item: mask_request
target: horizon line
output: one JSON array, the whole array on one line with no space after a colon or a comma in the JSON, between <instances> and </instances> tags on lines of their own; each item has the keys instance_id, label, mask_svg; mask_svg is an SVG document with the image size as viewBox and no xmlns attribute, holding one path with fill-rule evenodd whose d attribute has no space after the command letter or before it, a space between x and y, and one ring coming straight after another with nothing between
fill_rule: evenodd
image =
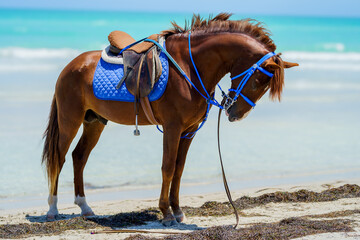
<instances>
[{"instance_id":1,"label":"horizon line","mask_svg":"<svg viewBox=\"0 0 360 240\"><path fill-rule=\"evenodd\" d=\"M297 18L295 17L322 18L333 18L356 19L360 19L360 15L350 15L342 16L344 15L318 14L319 15L311 14L272 14L254 13L236 12L224 11L220 11L217 13L206 11L193 12L187 11L179 11L159 10L155 11L151 10L147 10L117 9L99 9L89 8L85 9L81 8L69 8L35 7L4 7L0 6L0 10L17 10L24 11L28 10L41 11L69 11L74 12L79 11L102 12L113 12L134 13L157 14L185 14L185 15L189 14L212 15L214 16L219 13L224 12L228 12L234 15L243 15L247 14L250 15L254 15L264 17L269 17L273 16L280 17L292 17Z\"/></svg>"}]
</instances>

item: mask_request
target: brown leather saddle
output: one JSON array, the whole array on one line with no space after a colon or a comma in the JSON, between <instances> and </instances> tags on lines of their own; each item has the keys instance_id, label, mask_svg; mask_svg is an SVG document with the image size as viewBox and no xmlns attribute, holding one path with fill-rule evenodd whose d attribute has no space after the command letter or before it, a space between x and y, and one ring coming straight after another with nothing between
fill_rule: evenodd
<instances>
[{"instance_id":1,"label":"brown leather saddle","mask_svg":"<svg viewBox=\"0 0 360 240\"><path fill-rule=\"evenodd\" d=\"M123 51L122 53L124 68L124 74L117 86L118 89L125 82L127 89L135 98L135 114L136 116L135 121L136 129L134 132L135 135L140 135L137 125L137 119L139 111L139 104L140 102L144 112L150 123L159 125L153 114L150 103L147 96L150 94L155 84L160 78L162 71L162 67L159 56L161 51L154 43L143 41ZM114 31L109 34L108 39L110 43L110 51L114 54L118 54L126 47L135 42L135 39L125 32L119 31ZM159 34L154 34L147 38L158 41L159 37Z\"/></svg>"}]
</instances>

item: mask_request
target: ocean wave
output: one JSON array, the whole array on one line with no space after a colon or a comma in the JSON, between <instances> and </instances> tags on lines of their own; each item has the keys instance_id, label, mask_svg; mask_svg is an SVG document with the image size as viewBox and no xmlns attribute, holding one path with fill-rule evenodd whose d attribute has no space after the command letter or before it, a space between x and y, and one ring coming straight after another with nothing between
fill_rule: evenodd
<instances>
[{"instance_id":1,"label":"ocean wave","mask_svg":"<svg viewBox=\"0 0 360 240\"><path fill-rule=\"evenodd\" d=\"M358 63L326 63L306 62L299 62L301 61L297 62L300 64L301 69L320 70L327 70L338 71L340 70L345 71L349 71L356 72L360 71L360 62Z\"/></svg>"},{"instance_id":2,"label":"ocean wave","mask_svg":"<svg viewBox=\"0 0 360 240\"><path fill-rule=\"evenodd\" d=\"M57 64L52 64L36 63L38 64L32 63L22 63L18 64L1 64L0 67L0 73L2 72L6 73L21 72L27 71L25 72L47 72L51 71L58 70L60 66Z\"/></svg>"},{"instance_id":3,"label":"ocean wave","mask_svg":"<svg viewBox=\"0 0 360 240\"><path fill-rule=\"evenodd\" d=\"M76 56L81 52L78 50L66 48L57 49L41 48L32 49L32 48L9 47L8 47L6 48L0 48L0 58L15 59L62 59Z\"/></svg>"},{"instance_id":4,"label":"ocean wave","mask_svg":"<svg viewBox=\"0 0 360 240\"><path fill-rule=\"evenodd\" d=\"M354 52L307 52L293 51L283 52L283 58L289 60L301 60L322 61L331 62L338 61L356 61L360 62L360 53Z\"/></svg>"},{"instance_id":5,"label":"ocean wave","mask_svg":"<svg viewBox=\"0 0 360 240\"><path fill-rule=\"evenodd\" d=\"M32 71L49 71L57 69L62 66L68 61L80 54L81 50L66 48L57 49L41 48L35 49L29 48L9 47L7 48L0 48L0 72ZM333 71L340 70L353 71L357 72L360 71L360 53L354 52L313 52L289 51L288 52L284 52L282 58L287 61L298 62L301 69L320 70L328 70Z\"/></svg>"},{"instance_id":6,"label":"ocean wave","mask_svg":"<svg viewBox=\"0 0 360 240\"><path fill-rule=\"evenodd\" d=\"M290 51L288 52L284 52L282 58L287 61L290 61L299 63L301 69L320 70L339 71L339 70L356 72L360 71L360 53L354 52L350 52L346 53L342 52L341 53L337 52L302 52Z\"/></svg>"},{"instance_id":7,"label":"ocean wave","mask_svg":"<svg viewBox=\"0 0 360 240\"><path fill-rule=\"evenodd\" d=\"M333 91L342 90L360 90L360 83L342 82L328 82L324 83L318 82L313 82L307 79L299 79L301 80L291 81L287 82L285 87L287 88L285 89L302 90L328 90L330 91L335 90Z\"/></svg>"},{"instance_id":8,"label":"ocean wave","mask_svg":"<svg viewBox=\"0 0 360 240\"><path fill-rule=\"evenodd\" d=\"M341 52L345 50L345 44L341 43L325 43L324 45L323 43L323 48L326 50L330 51L333 50Z\"/></svg>"},{"instance_id":9,"label":"ocean wave","mask_svg":"<svg viewBox=\"0 0 360 240\"><path fill-rule=\"evenodd\" d=\"M33 48L11 47L4 48L0 48L0 58L8 58L31 59L37 59L66 58L73 57L79 55L82 51L77 49L65 48L56 49L46 48ZM316 52L294 51L284 51L283 54L283 58L289 60L301 60L324 61L360 61L360 53L356 52ZM107 46L103 45L102 47L104 48Z\"/></svg>"}]
</instances>

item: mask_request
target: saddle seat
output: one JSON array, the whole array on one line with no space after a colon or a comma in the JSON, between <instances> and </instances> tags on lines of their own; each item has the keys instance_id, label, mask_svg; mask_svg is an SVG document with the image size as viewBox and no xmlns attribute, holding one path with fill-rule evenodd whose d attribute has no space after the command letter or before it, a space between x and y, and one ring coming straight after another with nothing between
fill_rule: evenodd
<instances>
[{"instance_id":1,"label":"saddle seat","mask_svg":"<svg viewBox=\"0 0 360 240\"><path fill-rule=\"evenodd\" d=\"M111 32L108 36L109 44L110 42L111 47L110 51L115 54L119 54L122 49L135 42L136 41L132 36L125 32L116 30L116 31ZM154 43L150 42L145 42L145 41L137 44L128 49L133 51L139 54L144 53L149 50L153 45L154 47ZM158 41L159 36L158 34L154 34L150 36L147 38L153 40Z\"/></svg>"}]
</instances>

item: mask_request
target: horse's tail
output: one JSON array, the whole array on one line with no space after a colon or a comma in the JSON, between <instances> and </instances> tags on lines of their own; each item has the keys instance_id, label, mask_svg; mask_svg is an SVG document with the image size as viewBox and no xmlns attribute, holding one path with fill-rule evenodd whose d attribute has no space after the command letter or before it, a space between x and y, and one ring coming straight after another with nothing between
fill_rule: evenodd
<instances>
[{"instance_id":1,"label":"horse's tail","mask_svg":"<svg viewBox=\"0 0 360 240\"><path fill-rule=\"evenodd\" d=\"M50 112L48 125L46 130L44 133L43 137L45 140L42 157L42 162L46 167L48 181L50 193L53 193L55 188L57 179L60 169L59 149L58 148L59 137L58 114L57 105L55 95L53 99Z\"/></svg>"}]
</instances>

